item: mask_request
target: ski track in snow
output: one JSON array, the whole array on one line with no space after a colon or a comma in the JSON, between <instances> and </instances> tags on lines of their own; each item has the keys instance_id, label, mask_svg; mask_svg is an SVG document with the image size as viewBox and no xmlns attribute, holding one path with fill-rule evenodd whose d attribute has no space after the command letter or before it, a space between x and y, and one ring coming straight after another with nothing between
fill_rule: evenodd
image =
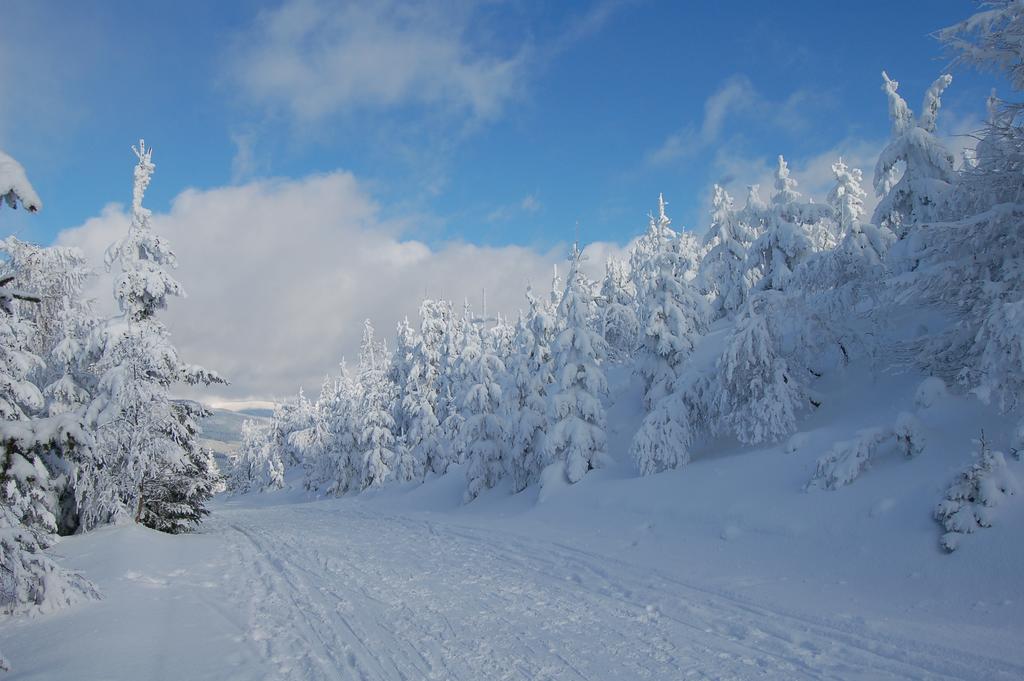
<instances>
[{"instance_id":1,"label":"ski track in snow","mask_svg":"<svg viewBox=\"0 0 1024 681\"><path fill-rule=\"evenodd\" d=\"M231 557L231 597L247 618L246 634L268 664L268 679L359 679L363 681L434 679L767 679L1024 679L1024 666L867 630L850 623L826 622L757 605L732 595L704 590L676 578L559 544L402 516L303 505L258 511L225 509L211 518L208 530L226 536Z\"/></svg>"}]
</instances>

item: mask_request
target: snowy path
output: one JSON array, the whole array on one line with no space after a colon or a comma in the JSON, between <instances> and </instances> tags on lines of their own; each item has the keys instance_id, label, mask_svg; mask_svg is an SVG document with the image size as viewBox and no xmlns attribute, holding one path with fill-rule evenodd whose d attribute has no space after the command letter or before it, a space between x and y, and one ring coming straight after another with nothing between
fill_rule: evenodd
<instances>
[{"instance_id":1,"label":"snowy path","mask_svg":"<svg viewBox=\"0 0 1024 681\"><path fill-rule=\"evenodd\" d=\"M302 504L252 510L222 509L210 520L207 532L223 536L229 551L225 577L230 605L247 640L262 656L267 679L754 679L1024 679L1024 665L974 655L970 650L951 650L848 624L827 623L762 607L727 595L706 591L673 578L557 544L401 516L382 515L350 506Z\"/></svg>"}]
</instances>

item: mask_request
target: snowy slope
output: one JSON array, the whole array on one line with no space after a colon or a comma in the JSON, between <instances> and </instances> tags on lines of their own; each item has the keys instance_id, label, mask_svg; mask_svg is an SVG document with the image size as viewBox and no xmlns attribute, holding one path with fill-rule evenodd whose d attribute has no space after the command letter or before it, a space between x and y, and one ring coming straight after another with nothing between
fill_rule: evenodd
<instances>
[{"instance_id":1,"label":"snowy slope","mask_svg":"<svg viewBox=\"0 0 1024 681\"><path fill-rule=\"evenodd\" d=\"M891 423L897 412L914 408L914 392L922 377L913 374L870 376L853 367L822 385L823 407L802 422L803 444L793 453L784 447L742 448L733 442L714 443L684 469L638 479L623 449L636 425L639 388L622 375L612 376L620 391L609 413L617 465L588 474L580 484L511 495L501 486L464 505L464 469L417 486L392 488L345 499L310 501L298 489L219 501L200 534L172 538L135 527L113 528L66 540L57 548L66 563L87 573L107 595L104 601L43 617L0 624L0 637L16 670L9 678L212 679L633 679L728 678L821 679L1015 679L1024 677L1024 641L1023 505L1011 498L992 527L969 537L954 555L941 552L931 511L951 477L967 463L978 423L993 442L1006 441L1006 424L972 398L950 396L918 412L929 442L924 453L910 461L895 452L884 453L860 479L838 491L803 491L819 456L861 428ZM1011 470L1024 479L1024 464L1011 459Z\"/></svg>"}]
</instances>

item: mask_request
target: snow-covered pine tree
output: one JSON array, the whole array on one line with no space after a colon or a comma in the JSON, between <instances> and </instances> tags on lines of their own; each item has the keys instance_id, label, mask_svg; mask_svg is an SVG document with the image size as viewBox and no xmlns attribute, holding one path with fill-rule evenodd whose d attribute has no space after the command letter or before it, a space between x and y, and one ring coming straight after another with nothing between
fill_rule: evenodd
<instances>
[{"instance_id":1,"label":"snow-covered pine tree","mask_svg":"<svg viewBox=\"0 0 1024 681\"><path fill-rule=\"evenodd\" d=\"M600 329L608 351L609 362L624 362L630 359L637 345L640 326L637 311L636 297L624 263L609 259L606 263L606 271L600 287Z\"/></svg>"},{"instance_id":2,"label":"snow-covered pine tree","mask_svg":"<svg viewBox=\"0 0 1024 681\"><path fill-rule=\"evenodd\" d=\"M360 469L360 485L361 489L383 485L393 474L394 467L399 463L394 432L394 421L391 415L391 405L385 358L386 349L374 339L374 328L368 318L364 324L364 332L360 351L359 372L360 403L357 421L358 445L361 456Z\"/></svg>"},{"instance_id":3,"label":"snow-covered pine tree","mask_svg":"<svg viewBox=\"0 0 1024 681\"><path fill-rule=\"evenodd\" d=\"M646 233L638 239L631 250L629 263L630 269L630 277L637 295L648 288L648 281L657 274L658 268L655 262L656 255L666 249L676 236L666 212L667 203L664 199L663 194L659 194L658 203L658 217L648 215L648 227Z\"/></svg>"},{"instance_id":4,"label":"snow-covered pine tree","mask_svg":"<svg viewBox=\"0 0 1024 681\"><path fill-rule=\"evenodd\" d=\"M986 401L995 402L1004 413L1021 408L1024 391L1024 352L1019 341L1024 331L1024 243L1019 226L1024 222L1024 192L1020 179L1024 161L1024 125L1021 120L1024 103L999 100L993 96L989 101L989 118L976 149L974 162L963 167L948 203L952 219L917 231L919 267L914 273L909 293L948 310L956 323L950 330L930 339L921 349L919 357L928 370L950 381L958 381ZM1024 12L1017 2L988 2L980 12L938 34L961 63L1005 74L1018 100L1024 85L1020 63L1024 60Z\"/></svg>"},{"instance_id":5,"label":"snow-covered pine tree","mask_svg":"<svg viewBox=\"0 0 1024 681\"><path fill-rule=\"evenodd\" d=\"M222 481L222 477L211 450L199 444L200 420L213 414L198 402L183 400L172 400L171 407L174 422L170 424L169 436L182 448L183 454L181 461L172 463L161 459L158 465L164 468L143 481L141 523L154 529L174 534L186 532L199 523L209 512L206 508L206 504Z\"/></svg>"},{"instance_id":6,"label":"snow-covered pine tree","mask_svg":"<svg viewBox=\"0 0 1024 681\"><path fill-rule=\"evenodd\" d=\"M814 244L808 228L831 216L828 206L799 202L800 195L796 190L797 183L791 176L785 159L779 155L775 182L776 192L773 196L771 209L764 214L763 232L751 245L748 252L745 279L751 289L785 291L796 267L814 251Z\"/></svg>"},{"instance_id":7,"label":"snow-covered pine tree","mask_svg":"<svg viewBox=\"0 0 1024 681\"><path fill-rule=\"evenodd\" d=\"M699 336L706 332L710 315L706 301L686 275L691 264L680 255L681 249L673 248L673 242L662 238L653 240L656 249L650 254L649 274L644 277L645 285L638 296L642 323L640 344L636 354L636 370L646 381L644 401L646 409L651 410L658 401L672 392L679 369L691 353ZM651 221L659 229L667 229L670 222L665 214L663 200L659 196L659 217L656 223L652 215Z\"/></svg>"},{"instance_id":8,"label":"snow-covered pine tree","mask_svg":"<svg viewBox=\"0 0 1024 681\"><path fill-rule=\"evenodd\" d=\"M449 465L442 442L438 414L446 326L445 315L445 303L426 299L420 306L421 330L411 353L411 363L406 391L402 398L403 408L409 417L407 444L421 471L443 474Z\"/></svg>"},{"instance_id":9,"label":"snow-covered pine tree","mask_svg":"<svg viewBox=\"0 0 1024 681\"><path fill-rule=\"evenodd\" d=\"M43 360L44 364L29 376L42 391L46 400L46 412L52 415L76 410L87 402L96 379L88 372L83 356L87 338L99 321L92 310L91 302L85 298L83 291L92 274L83 253L77 248L58 246L42 247L19 240L13 236L0 241L0 251L8 257L0 268L7 276L13 276L20 287L32 292L40 301L19 307L19 316L32 325L29 349Z\"/></svg>"},{"instance_id":10,"label":"snow-covered pine tree","mask_svg":"<svg viewBox=\"0 0 1024 681\"><path fill-rule=\"evenodd\" d=\"M558 332L552 347L555 357L556 391L552 399L553 422L551 434L551 445L555 460L564 462L566 478L572 483L579 482L589 470L602 466L606 455L605 410L600 398L607 392L607 383L600 366L604 357L603 340L591 327L588 320L589 292L579 274L582 253L574 246L565 285L565 290L558 308L557 323Z\"/></svg>"},{"instance_id":11,"label":"snow-covered pine tree","mask_svg":"<svg viewBox=\"0 0 1024 681\"><path fill-rule=\"evenodd\" d=\"M861 222L864 213L863 200L867 196L861 185L863 175L860 169L848 167L840 157L831 167L836 181L828 196L828 203L832 208L841 241L836 250L843 261L841 268L847 273L841 279L849 280L870 272L877 275L895 235L887 228Z\"/></svg>"},{"instance_id":12,"label":"snow-covered pine tree","mask_svg":"<svg viewBox=\"0 0 1024 681\"><path fill-rule=\"evenodd\" d=\"M503 396L500 378L506 369L491 345L483 340L478 329L473 329L468 335L468 341L463 351L463 359L467 370L468 387L464 404L465 421L464 430L466 459L468 464L466 473L467 481L465 502L473 501L484 490L494 487L507 473L506 447L505 442L507 431L503 410Z\"/></svg>"},{"instance_id":13,"label":"snow-covered pine tree","mask_svg":"<svg viewBox=\"0 0 1024 681\"><path fill-rule=\"evenodd\" d=\"M306 484L309 488L335 495L343 494L357 484L359 476L358 445L356 429L356 412L359 401L358 389L353 381L343 360L340 367L340 375L326 381L317 405L318 458L313 473L307 473L307 480L316 482Z\"/></svg>"},{"instance_id":14,"label":"snow-covered pine tree","mask_svg":"<svg viewBox=\"0 0 1024 681\"><path fill-rule=\"evenodd\" d=\"M926 92L920 116L916 119L904 100L897 92L899 83L891 79L883 70L883 90L887 95L892 126L892 138L881 153L875 167L873 185L880 200L874 212L872 223L890 229L900 238L906 237L915 225L941 218L947 195L955 179L953 156L934 134L937 114L941 105L941 95L953 80L948 73L937 78Z\"/></svg>"},{"instance_id":15,"label":"snow-covered pine tree","mask_svg":"<svg viewBox=\"0 0 1024 681\"><path fill-rule=\"evenodd\" d=\"M725 189L716 184L714 188L712 222L703 242L709 250L701 262L700 273L700 288L711 302L715 318L733 313L745 301L746 291L744 273L747 250L752 239L751 231L741 223L739 214L734 206L732 198Z\"/></svg>"},{"instance_id":16,"label":"snow-covered pine tree","mask_svg":"<svg viewBox=\"0 0 1024 681\"><path fill-rule=\"evenodd\" d=\"M181 361L156 313L165 308L170 297L183 295L181 287L168 271L177 261L165 240L154 233L150 211L141 204L155 167L151 159L152 151L140 140L139 146L133 148L139 163L135 166L131 221L128 234L109 248L105 257L108 268L118 264L121 273L115 279L114 295L122 312L95 333L92 343L99 380L96 393L87 410L87 419L96 428L96 444L77 471L75 492L80 512L80 531L124 517L153 526L158 524L152 512L147 512L147 491L155 485L176 486L169 478L194 475L196 470L189 465L189 454L196 448L197 426L177 408L168 391L176 381L191 384L224 382L218 375ZM201 513L203 501L200 495L193 498L195 513Z\"/></svg>"},{"instance_id":17,"label":"snow-covered pine tree","mask_svg":"<svg viewBox=\"0 0 1024 681\"><path fill-rule=\"evenodd\" d=\"M509 465L514 492L522 491L529 485L539 481L541 472L550 461L549 430L550 412L549 401L554 381L551 344L554 332L554 321L545 302L535 297L528 287L527 296L529 309L518 325L516 343L518 349L513 358L511 372L511 394L508 401L509 445Z\"/></svg>"},{"instance_id":18,"label":"snow-covered pine tree","mask_svg":"<svg viewBox=\"0 0 1024 681\"><path fill-rule=\"evenodd\" d=\"M98 322L83 294L83 287L92 273L79 249L55 246L41 247L9 237L0 242L0 251L9 257L0 267L0 277L13 277L20 287L33 292L35 300L27 304L17 304L18 317L29 329L26 349L42 360L27 376L42 392L45 402L44 412L51 416L66 414L72 419L80 419L96 383L85 356L88 337ZM54 447L47 452L46 463L59 498L58 527L61 534L70 534L77 528L76 512L72 482L77 453Z\"/></svg>"},{"instance_id":19,"label":"snow-covered pine tree","mask_svg":"<svg viewBox=\"0 0 1024 681\"><path fill-rule=\"evenodd\" d=\"M395 420L395 430L396 436L404 438L409 429L412 415L405 411L405 405L402 397L407 393L413 359L413 349L417 343L416 335L406 316L397 324L395 346L389 366L389 381L393 387L396 398L393 402L393 416Z\"/></svg>"},{"instance_id":20,"label":"snow-covered pine tree","mask_svg":"<svg viewBox=\"0 0 1024 681\"><path fill-rule=\"evenodd\" d=\"M28 349L32 328L19 317L13 301L17 298L36 304L40 299L15 290L13 278L6 276L0 281L0 438L4 446L0 465L0 614L30 610L51 610L76 601L98 596L94 587L78 574L62 570L44 551L57 541L56 495L44 457L55 448L65 452L89 447L90 439L80 422L65 414L47 418L32 418L43 406L43 395L28 379L28 373L42 362ZM18 163L0 151L0 194L13 208L20 202L33 213L42 205ZM0 653L0 670L10 667Z\"/></svg>"},{"instance_id":21,"label":"snow-covered pine tree","mask_svg":"<svg viewBox=\"0 0 1024 681\"><path fill-rule=\"evenodd\" d=\"M780 293L772 291L752 295L738 313L734 329L727 341L725 350L718 361L718 384L713 406L714 412L718 414L721 427L735 434L740 441L746 443L757 443L776 440L792 431L796 423L796 415L803 404L803 391L781 353L777 339L772 332L767 316Z\"/></svg>"},{"instance_id":22,"label":"snow-covered pine tree","mask_svg":"<svg viewBox=\"0 0 1024 681\"><path fill-rule=\"evenodd\" d=\"M273 446L272 426L270 422L247 419L242 424L240 444L237 456L226 481L228 490L233 493L242 494L252 491L262 492L267 490L280 489L284 486L284 468L279 449Z\"/></svg>"},{"instance_id":23,"label":"snow-covered pine tree","mask_svg":"<svg viewBox=\"0 0 1024 681\"><path fill-rule=\"evenodd\" d=\"M693 439L693 435L689 410L681 390L660 399L643 421L640 428L632 440L630 453L636 464L641 475L648 475L684 466L690 459L689 447Z\"/></svg>"},{"instance_id":24,"label":"snow-covered pine tree","mask_svg":"<svg viewBox=\"0 0 1024 681\"><path fill-rule=\"evenodd\" d=\"M990 449L983 432L974 455L974 460L956 479L946 491L945 499L935 508L934 515L945 531L940 540L940 545L947 551L951 552L959 548L964 536L983 528L992 526L997 508L1006 496L1015 494L1020 489L1016 478L1008 468L1003 453Z\"/></svg>"}]
</instances>

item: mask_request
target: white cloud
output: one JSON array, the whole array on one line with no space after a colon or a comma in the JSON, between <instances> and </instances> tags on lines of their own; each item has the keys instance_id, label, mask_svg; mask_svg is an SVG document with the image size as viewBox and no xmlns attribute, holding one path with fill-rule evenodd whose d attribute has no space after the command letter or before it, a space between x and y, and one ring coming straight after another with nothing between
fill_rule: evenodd
<instances>
[{"instance_id":1,"label":"white cloud","mask_svg":"<svg viewBox=\"0 0 1024 681\"><path fill-rule=\"evenodd\" d=\"M699 126L690 124L671 134L655 149L651 150L646 157L647 164L657 166L690 157L710 147L722 138L726 125L730 119L742 117L757 120L760 124L794 133L806 127L807 121L801 110L809 105L820 106L828 100L820 96L813 100L808 93L802 90L795 91L784 99L776 101L763 97L746 76L738 75L729 78L705 101L702 120Z\"/></svg>"},{"instance_id":2,"label":"white cloud","mask_svg":"<svg viewBox=\"0 0 1024 681\"><path fill-rule=\"evenodd\" d=\"M528 54L524 46L511 55L487 52L472 42L473 8L456 4L389 2L328 2L324 0L286 0L279 7L261 12L252 26L235 38L228 61L228 77L252 100L284 109L300 121L312 121L358 109L377 109L412 104L425 104L480 119L494 118L521 87Z\"/></svg>"},{"instance_id":3,"label":"white cloud","mask_svg":"<svg viewBox=\"0 0 1024 681\"><path fill-rule=\"evenodd\" d=\"M423 295L478 302L483 288L487 291L488 309L512 314L524 305L525 284L546 290L554 264L562 260L564 248L545 253L514 246L491 248L453 241L435 249L400 236L406 223L383 220L377 203L351 173L337 172L293 181L261 181L233 187L185 191L175 199L168 214L154 214L155 229L173 244L182 266L175 273L189 294L186 300L174 300L164 317L184 358L225 374L233 384L206 399L265 399L291 394L300 386L315 391L324 373L333 372L343 355L355 362L363 319L371 317L380 333L392 338L396 322L404 316L414 319ZM110 205L97 217L59 235L58 243L80 246L98 263L104 248L127 230L128 218L122 206ZM601 259L591 258L587 268L593 277L602 271L604 254L617 249L598 243ZM102 303L110 300L110 279L98 284Z\"/></svg>"}]
</instances>

